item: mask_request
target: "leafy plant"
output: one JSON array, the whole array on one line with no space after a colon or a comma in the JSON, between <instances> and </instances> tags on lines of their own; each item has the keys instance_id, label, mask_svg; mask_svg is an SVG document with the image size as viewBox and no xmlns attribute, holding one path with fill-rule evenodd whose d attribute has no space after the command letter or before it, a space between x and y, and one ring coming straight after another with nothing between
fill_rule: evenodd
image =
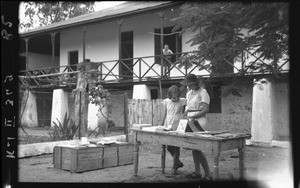
<instances>
[{"instance_id":1,"label":"leafy plant","mask_svg":"<svg viewBox=\"0 0 300 188\"><path fill-rule=\"evenodd\" d=\"M61 1L53 2L43 2L39 1L41 2L25 2L23 3L25 7L25 18L30 18L27 20L22 20L19 27L24 30L28 30L48 25L64 20L68 19L88 13L93 12L94 10L94 6L95 2L65 2ZM35 20L39 20L39 24L37 25Z\"/></svg>"},{"instance_id":2,"label":"leafy plant","mask_svg":"<svg viewBox=\"0 0 300 188\"><path fill-rule=\"evenodd\" d=\"M105 138L106 125L108 125L108 127L112 125L111 120L109 120L109 114L111 113L112 109L112 105L110 102L111 99L108 90L104 89L102 85L98 85L94 84L90 83L92 84L89 84L89 100L91 103L96 105L99 106L99 116L100 114L106 119L106 123L103 125L98 125L95 130L91 131L95 133L96 129L98 130L96 136L98 136L102 131L102 133ZM108 109L107 110L107 115L103 113L104 108Z\"/></svg>"},{"instance_id":3,"label":"leafy plant","mask_svg":"<svg viewBox=\"0 0 300 188\"><path fill-rule=\"evenodd\" d=\"M180 28L183 32L190 30L196 33L187 43L191 43L191 46L198 45L198 52L194 56L182 58L181 66L190 66L191 63L197 65L196 59L210 61L211 67L204 67L200 66L200 68L210 68L213 73L221 74L225 71L232 71L232 65L235 60L240 59L245 51L259 57L262 60L270 60L269 66L256 65L248 68L257 71L270 71L277 74L280 60L288 59L288 42L289 36L288 17L289 13L288 8L288 3L238 3L234 2L226 3L220 2L216 3L186 2L181 7L182 13L176 18L172 20L178 22L172 31L176 31ZM243 55L243 59L248 57ZM250 62L252 65L256 61Z\"/></svg>"},{"instance_id":4,"label":"leafy plant","mask_svg":"<svg viewBox=\"0 0 300 188\"><path fill-rule=\"evenodd\" d=\"M53 130L53 133L49 133L50 136L53 141L60 140L69 140L73 139L74 136L78 128L78 126L76 126L72 118L70 117L71 115L68 116L66 112L62 124L57 118L58 124L57 123L53 121L53 122L55 126Z\"/></svg>"}]
</instances>

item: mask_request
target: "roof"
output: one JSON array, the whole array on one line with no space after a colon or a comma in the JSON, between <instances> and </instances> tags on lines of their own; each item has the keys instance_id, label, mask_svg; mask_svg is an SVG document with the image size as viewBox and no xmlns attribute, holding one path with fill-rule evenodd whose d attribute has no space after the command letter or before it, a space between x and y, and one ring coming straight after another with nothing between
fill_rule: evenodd
<instances>
[{"instance_id":1,"label":"roof","mask_svg":"<svg viewBox=\"0 0 300 188\"><path fill-rule=\"evenodd\" d=\"M35 35L42 34L46 32L54 31L76 26L102 21L106 21L112 19L122 18L132 16L138 14L145 13L162 9L172 7L178 6L182 4L182 2L170 1L129 1L110 8L105 9L76 17L62 21L54 23L50 25L42 27L21 33L20 32L20 37L23 37Z\"/></svg>"}]
</instances>

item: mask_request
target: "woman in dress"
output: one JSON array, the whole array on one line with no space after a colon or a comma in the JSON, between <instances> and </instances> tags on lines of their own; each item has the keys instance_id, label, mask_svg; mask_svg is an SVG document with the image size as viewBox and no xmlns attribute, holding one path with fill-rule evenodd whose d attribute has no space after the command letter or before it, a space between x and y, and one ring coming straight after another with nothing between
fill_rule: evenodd
<instances>
[{"instance_id":1,"label":"woman in dress","mask_svg":"<svg viewBox=\"0 0 300 188\"><path fill-rule=\"evenodd\" d=\"M188 124L186 130L186 132L200 131L204 131L207 127L207 120L206 115L209 111L210 98L204 86L202 79L198 79L196 75L190 73L180 84L188 87L188 91L186 95L187 103L186 110L184 115L188 120ZM206 158L202 151L198 150L193 150L192 153L195 167L195 171L186 177L193 178L201 178L203 180L211 180L210 172L208 163ZM205 170L205 176L202 178L200 169L200 163Z\"/></svg>"}]
</instances>

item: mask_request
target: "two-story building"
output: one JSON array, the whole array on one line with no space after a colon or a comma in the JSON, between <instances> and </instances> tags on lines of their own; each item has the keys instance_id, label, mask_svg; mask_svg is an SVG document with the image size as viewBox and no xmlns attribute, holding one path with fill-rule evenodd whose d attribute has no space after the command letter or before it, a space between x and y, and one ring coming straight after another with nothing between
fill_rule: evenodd
<instances>
[{"instance_id":1,"label":"two-story building","mask_svg":"<svg viewBox=\"0 0 300 188\"><path fill-rule=\"evenodd\" d=\"M118 104L123 104L118 96L126 92L130 98L144 98L149 99L166 98L167 88L174 84L178 84L189 73L203 76L206 80L210 80L210 88L211 100L209 117L209 123L212 130L230 130L255 134L254 138L259 141L282 140L289 140L289 114L288 63L284 62L280 65L281 79L273 79L269 74L263 75L248 70L247 74L240 78L246 81L237 86L243 95L239 96L230 94L226 96L222 95L222 89L235 79L240 77L239 72L256 57L253 55L245 62L234 61L234 66L230 65L226 72L217 72L212 76L210 70L199 70L197 66L179 68L174 62L178 61L181 55L196 52L198 46L191 46L188 42L195 33L186 30L181 34L177 31L171 31L177 22L171 20L181 13L180 7L184 2L137 2L127 2L114 7L76 17L22 33L20 33L20 78L30 78L30 90L22 120L23 125L34 126L50 125L52 121L62 120L65 112L72 113L74 98L72 91L76 86L76 76L79 70L78 64L87 60L92 61L92 67L97 73L97 81L112 93L112 99L115 110L111 116L117 127L122 125L122 108L118 108ZM167 43L174 54L169 67L169 72L166 73L162 65L165 61L162 55L162 46ZM95 120L97 108L90 103L89 112L89 126L93 127L97 125L98 120ZM267 78L268 82L260 84L254 84L254 79ZM266 114L267 118L259 116L260 112L253 108L257 108L261 111L270 110ZM268 133L260 133L268 126ZM203 65L208 62L199 62Z\"/></svg>"}]
</instances>

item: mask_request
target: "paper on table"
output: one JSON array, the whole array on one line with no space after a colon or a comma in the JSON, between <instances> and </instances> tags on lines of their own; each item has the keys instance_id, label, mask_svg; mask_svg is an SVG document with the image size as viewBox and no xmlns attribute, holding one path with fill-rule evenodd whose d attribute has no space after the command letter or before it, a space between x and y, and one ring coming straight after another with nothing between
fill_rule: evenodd
<instances>
[{"instance_id":1,"label":"paper on table","mask_svg":"<svg viewBox=\"0 0 300 188\"><path fill-rule=\"evenodd\" d=\"M193 132L196 134L208 134L215 135L223 133L226 133L230 131L200 131L198 132Z\"/></svg>"},{"instance_id":2,"label":"paper on table","mask_svg":"<svg viewBox=\"0 0 300 188\"><path fill-rule=\"evenodd\" d=\"M166 130L168 129L162 126L153 126L151 127L142 127L142 130L154 132L158 130Z\"/></svg>"},{"instance_id":3,"label":"paper on table","mask_svg":"<svg viewBox=\"0 0 300 188\"><path fill-rule=\"evenodd\" d=\"M104 140L100 140L102 141L98 141L97 144L106 145L116 143L116 141Z\"/></svg>"},{"instance_id":4,"label":"paper on table","mask_svg":"<svg viewBox=\"0 0 300 188\"><path fill-rule=\"evenodd\" d=\"M187 126L188 120L186 119L181 119L179 122L177 129L178 132L185 132Z\"/></svg>"},{"instance_id":5,"label":"paper on table","mask_svg":"<svg viewBox=\"0 0 300 188\"><path fill-rule=\"evenodd\" d=\"M230 133L224 133L215 135L217 137L228 138L235 137L235 135Z\"/></svg>"}]
</instances>

